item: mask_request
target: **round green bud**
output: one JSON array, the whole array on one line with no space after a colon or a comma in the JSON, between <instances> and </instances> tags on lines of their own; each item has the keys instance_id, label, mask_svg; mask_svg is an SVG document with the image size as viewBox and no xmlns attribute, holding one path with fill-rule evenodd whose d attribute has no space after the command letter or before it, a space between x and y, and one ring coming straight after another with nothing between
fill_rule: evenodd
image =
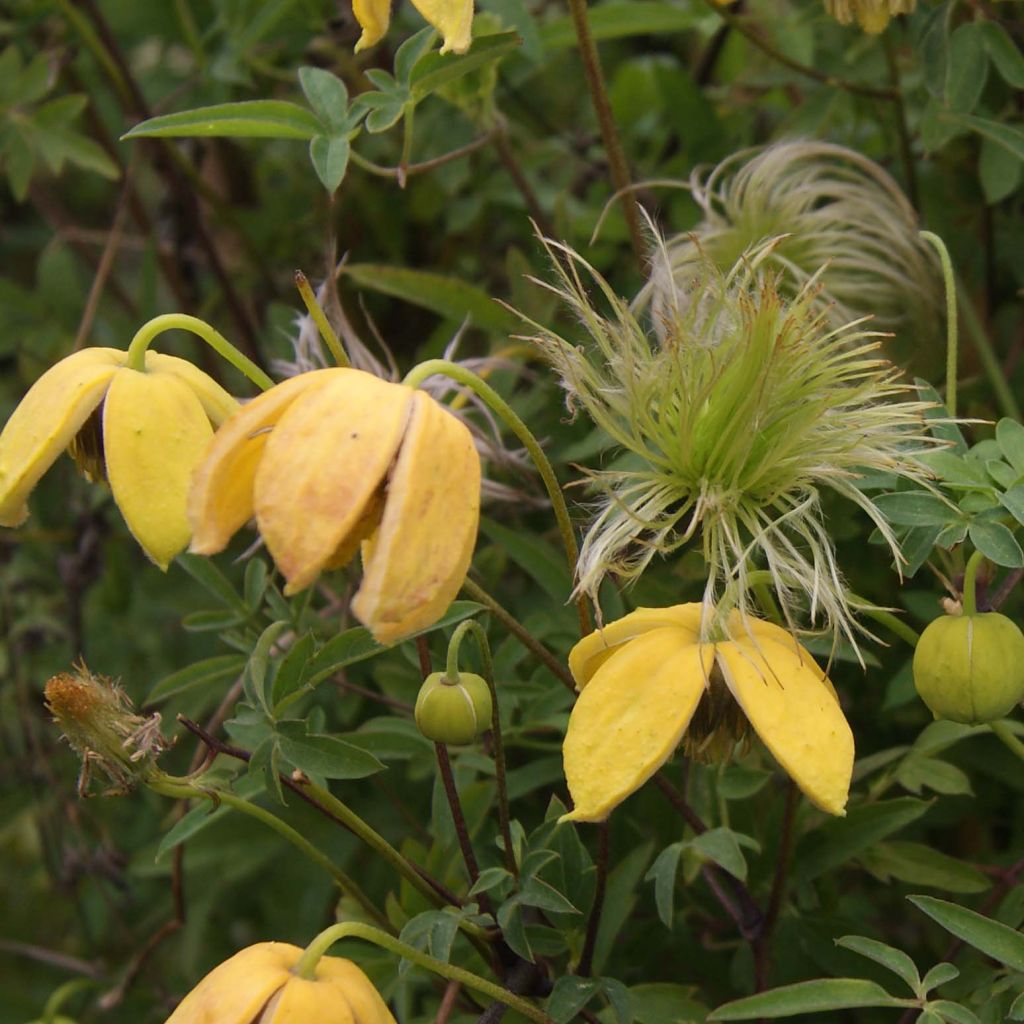
<instances>
[{"instance_id":1,"label":"round green bud","mask_svg":"<svg viewBox=\"0 0 1024 1024\"><path fill-rule=\"evenodd\" d=\"M972 615L944 616L932 622L921 635L913 660L914 683L919 695L936 717L969 724L990 722L1006 716L1024 697L1024 635L1014 622L1001 614L992 612Z\"/></svg>"},{"instance_id":2,"label":"round green bud","mask_svg":"<svg viewBox=\"0 0 1024 1024\"><path fill-rule=\"evenodd\" d=\"M491 725L492 701L489 687L482 676L461 672L453 682L442 671L429 675L420 689L415 706L415 718L418 728L425 737L436 742L450 744L465 744L471 742Z\"/></svg>"}]
</instances>

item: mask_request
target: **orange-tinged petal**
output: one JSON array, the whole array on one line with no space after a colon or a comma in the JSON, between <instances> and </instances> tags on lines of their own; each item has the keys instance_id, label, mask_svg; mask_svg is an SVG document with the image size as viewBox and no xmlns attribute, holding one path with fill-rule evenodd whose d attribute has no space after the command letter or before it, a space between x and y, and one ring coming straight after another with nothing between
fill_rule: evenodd
<instances>
[{"instance_id":1,"label":"orange-tinged petal","mask_svg":"<svg viewBox=\"0 0 1024 1024\"><path fill-rule=\"evenodd\" d=\"M329 985L344 993L352 1010L357 1024L395 1024L394 1018L385 1002L366 974L352 961L337 957L324 957L317 963L316 976L318 983Z\"/></svg>"},{"instance_id":2,"label":"orange-tinged petal","mask_svg":"<svg viewBox=\"0 0 1024 1024\"><path fill-rule=\"evenodd\" d=\"M298 947L286 943L266 942L247 947L213 969L180 1003L165 1024L251 1024L271 997L292 977L290 970L297 962L302 952Z\"/></svg>"},{"instance_id":3,"label":"orange-tinged petal","mask_svg":"<svg viewBox=\"0 0 1024 1024\"><path fill-rule=\"evenodd\" d=\"M363 583L352 602L352 610L380 643L390 643L414 631L428 627L442 616L463 583L474 550L479 520L481 465L468 428L424 392L414 391L408 426L389 482L383 517L376 538L364 549L367 553Z\"/></svg>"},{"instance_id":4,"label":"orange-tinged petal","mask_svg":"<svg viewBox=\"0 0 1024 1024\"><path fill-rule=\"evenodd\" d=\"M256 472L254 502L257 523L271 555L288 582L286 593L295 593L314 581L352 528L360 521L366 506L385 477L399 447L407 423L413 392L410 388L385 382L364 371L350 370L307 394L290 406L271 433Z\"/></svg>"},{"instance_id":5,"label":"orange-tinged petal","mask_svg":"<svg viewBox=\"0 0 1024 1024\"><path fill-rule=\"evenodd\" d=\"M714 657L714 647L697 643L686 628L668 627L649 631L620 647L593 675L572 710L563 746L564 768L575 809L564 817L569 820L603 821L613 808L647 781L671 755L682 738L703 694Z\"/></svg>"},{"instance_id":6,"label":"orange-tinged petal","mask_svg":"<svg viewBox=\"0 0 1024 1024\"><path fill-rule=\"evenodd\" d=\"M223 550L235 532L253 516L253 488L257 467L273 427L292 403L306 391L324 386L340 374L355 372L338 369L326 369L302 374L281 382L243 406L218 430L194 473L188 501L188 512L193 531L191 551L208 555Z\"/></svg>"},{"instance_id":7,"label":"orange-tinged petal","mask_svg":"<svg viewBox=\"0 0 1024 1024\"><path fill-rule=\"evenodd\" d=\"M217 427L240 408L239 403L211 377L187 360L147 350L145 364L147 371L156 371L173 374L181 379L196 395L214 427Z\"/></svg>"},{"instance_id":8,"label":"orange-tinged petal","mask_svg":"<svg viewBox=\"0 0 1024 1024\"><path fill-rule=\"evenodd\" d=\"M617 646L654 629L673 627L681 629L691 635L690 642L696 642L700 631L702 607L698 602L661 608L639 608L619 619L607 624L580 640L573 648L569 656L569 667L579 690L583 689L597 670L611 655Z\"/></svg>"},{"instance_id":9,"label":"orange-tinged petal","mask_svg":"<svg viewBox=\"0 0 1024 1024\"><path fill-rule=\"evenodd\" d=\"M149 557L162 569L189 543L191 529L185 509L191 476L214 432L197 396L179 377L159 372L138 372L124 367L116 373L108 389L103 409L104 458L111 491L129 529Z\"/></svg>"},{"instance_id":10,"label":"orange-tinged petal","mask_svg":"<svg viewBox=\"0 0 1024 1024\"><path fill-rule=\"evenodd\" d=\"M35 382L9 419L0 436L0 526L17 526L27 518L27 497L40 478L66 448L101 401L115 372L125 362L126 352L107 348L90 348L77 352L54 365Z\"/></svg>"},{"instance_id":11,"label":"orange-tinged petal","mask_svg":"<svg viewBox=\"0 0 1024 1024\"><path fill-rule=\"evenodd\" d=\"M363 31L355 47L355 53L374 45L386 34L390 21L391 0L352 0L353 12L356 19Z\"/></svg>"},{"instance_id":12,"label":"orange-tinged petal","mask_svg":"<svg viewBox=\"0 0 1024 1024\"><path fill-rule=\"evenodd\" d=\"M817 671L810 669L807 652L802 655L788 645L762 634L755 645L751 640L733 640L715 645L716 658L726 684L760 738L779 763L813 804L831 814L844 815L854 760L853 735L840 707Z\"/></svg>"},{"instance_id":13,"label":"orange-tinged petal","mask_svg":"<svg viewBox=\"0 0 1024 1024\"><path fill-rule=\"evenodd\" d=\"M442 54L448 52L465 53L471 43L471 29L473 14L473 0L413 0L413 4L426 20L440 32L443 38Z\"/></svg>"}]
</instances>

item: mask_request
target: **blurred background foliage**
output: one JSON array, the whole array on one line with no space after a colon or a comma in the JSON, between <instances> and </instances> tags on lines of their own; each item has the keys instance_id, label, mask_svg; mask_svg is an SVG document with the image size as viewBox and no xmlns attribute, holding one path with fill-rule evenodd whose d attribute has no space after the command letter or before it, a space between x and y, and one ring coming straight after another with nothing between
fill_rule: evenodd
<instances>
[{"instance_id":1,"label":"blurred background foliage","mask_svg":"<svg viewBox=\"0 0 1024 1024\"><path fill-rule=\"evenodd\" d=\"M386 42L355 58L358 29L346 0L167 0L11 0L0 7L0 417L48 366L80 345L125 346L142 321L168 310L201 315L268 369L294 362L300 305L292 277L299 267L319 286L346 257L325 297L334 322L403 369L458 342L458 358L510 353L490 378L541 438L566 483L600 458L604 439L566 415L560 389L514 335L518 321L484 298L492 295L546 323L560 315L551 296L526 279L548 273L533 227L576 247L627 296L641 283L620 206L612 204L596 239L590 237L614 190L566 9L549 0L481 0L476 33L514 31L522 40L500 59L438 89L417 106L414 123L359 135L342 186L329 198L300 140L118 140L141 119L210 104L269 97L300 102L299 66L329 68L355 96L372 88L367 71L393 69L396 45L423 27L414 9L400 2ZM233 699L245 654L262 628L281 617L322 643L349 624L344 573L286 603L259 555L243 557L248 538L216 561L221 577L185 557L162 576L132 543L107 494L84 483L66 458L40 484L25 527L0 531L0 1023L25 1024L71 979L59 1011L79 1021L158 1021L205 970L245 943L272 938L302 943L335 915L331 881L257 824L220 812L202 820L183 856L157 849L179 810L151 793L79 802L76 763L42 709L42 684L76 659L121 682L137 703L161 711L177 745L165 761L184 774L197 749L174 715L229 723L228 736L253 749ZM700 215L685 190L659 186L745 147L799 135L843 143L876 160L902 184L926 227L948 243L971 315L988 337L1013 395L1022 394L1024 250L1021 6L984 0L926 0L878 37L835 23L816 0L742 0L720 11L703 0L611 0L590 10L614 111L643 205L665 232L686 231ZM903 899L921 890L976 907L1017 929L1024 918L1021 764L983 728L935 729L913 692L908 648L872 646L866 671L848 658L833 669L858 742L857 790L848 820L829 823L801 804L790 888L773 947L772 984L831 974L873 977L871 964L831 940L854 931L908 950L923 970L944 956L950 937ZM702 1019L706 1009L754 988L754 957L699 877L704 863L727 863L763 901L771 888L787 789L757 747L729 766L692 768L689 800L706 821L726 830L725 851L678 843L682 827L659 789L649 785L615 815L608 899L594 970L631 988L639 1024ZM299 707L316 732L337 731L379 756L389 770L335 790L383 833L460 892L466 887L429 747L409 717L421 675L407 645L339 670ZM537 848L558 850L540 876L583 911L592 899L595 830L534 835L564 790L559 746L572 696L492 621L514 813ZM536 479L518 461L489 467L507 494L487 504L474 572L532 632L562 656L576 637L569 582ZM853 589L921 625L938 614L943 581L926 568L901 586L862 515L836 502L829 521ZM363 883L399 925L426 908L345 832L291 798L281 813ZM470 748L455 763L483 866L498 865L490 761ZM444 987L415 971L398 978L389 957L361 958L407 1022L432 1020ZM630 605L680 602L700 594L703 570L697 554L654 569L627 597ZM551 928L527 911L525 933L542 956L578 955L586 915L550 910ZM1001 414L974 346L962 355L961 415L991 422ZM171 337L160 348L191 358L241 396L252 388L190 338ZM992 971L976 953L958 961L965 974L945 990L967 1001ZM1015 986L991 982L989 999L972 1003L985 1023L1004 1020ZM915 370L941 382L943 337L911 354ZM174 915L180 899L185 921L143 960L136 956ZM1023 603L1014 591L1002 609L1020 622ZM623 597L608 588L605 616L621 612ZM411 170L402 188L396 174L408 142ZM936 564L951 577L963 568L955 553ZM431 638L435 666L445 650L440 633ZM969 428L974 441L992 434L981 421ZM483 139L459 159L437 159ZM476 1019L462 1004L452 1020Z\"/></svg>"}]
</instances>

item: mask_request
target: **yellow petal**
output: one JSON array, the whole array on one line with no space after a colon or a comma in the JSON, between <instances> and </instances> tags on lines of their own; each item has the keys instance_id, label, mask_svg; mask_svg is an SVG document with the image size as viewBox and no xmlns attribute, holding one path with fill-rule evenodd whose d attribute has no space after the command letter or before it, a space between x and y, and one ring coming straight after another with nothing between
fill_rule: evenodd
<instances>
[{"instance_id":1,"label":"yellow petal","mask_svg":"<svg viewBox=\"0 0 1024 1024\"><path fill-rule=\"evenodd\" d=\"M365 973L353 961L336 957L324 957L317 963L316 976L318 982L332 986L343 992L351 1007L357 1024L395 1024L395 1020L382 997Z\"/></svg>"},{"instance_id":2,"label":"yellow petal","mask_svg":"<svg viewBox=\"0 0 1024 1024\"><path fill-rule=\"evenodd\" d=\"M762 634L756 645L748 640L725 641L715 646L717 660L727 685L756 732L779 763L813 804L831 814L844 815L854 760L853 735L839 705L818 672L811 669L806 651L802 656L788 645Z\"/></svg>"},{"instance_id":3,"label":"yellow petal","mask_svg":"<svg viewBox=\"0 0 1024 1024\"><path fill-rule=\"evenodd\" d=\"M253 488L257 467L272 428L292 403L304 392L323 386L340 374L353 371L326 369L302 374L281 382L243 406L218 430L194 473L188 501L188 512L193 531L192 550L200 554L212 554L222 550L236 531L253 516Z\"/></svg>"},{"instance_id":4,"label":"yellow petal","mask_svg":"<svg viewBox=\"0 0 1024 1024\"><path fill-rule=\"evenodd\" d=\"M211 377L187 360L147 350L145 363L147 371L156 371L173 374L181 379L197 396L214 427L217 427L240 408L239 403Z\"/></svg>"},{"instance_id":5,"label":"yellow petal","mask_svg":"<svg viewBox=\"0 0 1024 1024\"><path fill-rule=\"evenodd\" d=\"M0 526L18 526L28 515L26 499L38 480L68 446L90 415L100 403L114 373L125 362L126 352L107 348L89 348L73 354L54 365L35 382L9 419L0 436Z\"/></svg>"},{"instance_id":6,"label":"yellow petal","mask_svg":"<svg viewBox=\"0 0 1024 1024\"><path fill-rule=\"evenodd\" d=\"M352 962L338 958L324 957L317 964L315 981L293 977L282 991L267 1024L364 1024L394 1024L394 1019L380 996L364 973Z\"/></svg>"},{"instance_id":7,"label":"yellow petal","mask_svg":"<svg viewBox=\"0 0 1024 1024\"><path fill-rule=\"evenodd\" d=\"M887 26L891 17L888 8L883 4L870 4L857 7L857 18L863 30L868 33L877 35L883 32Z\"/></svg>"},{"instance_id":8,"label":"yellow petal","mask_svg":"<svg viewBox=\"0 0 1024 1024\"><path fill-rule=\"evenodd\" d=\"M361 370L340 371L325 385L307 393L287 410L269 436L255 476L254 504L258 527L277 566L289 582L285 593L294 593L312 583L359 520L396 455L408 418L413 389L383 381Z\"/></svg>"},{"instance_id":9,"label":"yellow petal","mask_svg":"<svg viewBox=\"0 0 1024 1024\"><path fill-rule=\"evenodd\" d=\"M468 428L423 391L415 391L408 427L390 480L380 530L368 550L363 582L351 605L354 613L380 643L390 643L414 631L428 627L444 613L463 583L474 550L479 520L481 470L479 459Z\"/></svg>"},{"instance_id":10,"label":"yellow petal","mask_svg":"<svg viewBox=\"0 0 1024 1024\"><path fill-rule=\"evenodd\" d=\"M465 53L471 43L471 29L473 14L473 0L413 0L413 4L428 22L442 34L443 39L442 54L448 52Z\"/></svg>"},{"instance_id":11,"label":"yellow petal","mask_svg":"<svg viewBox=\"0 0 1024 1024\"><path fill-rule=\"evenodd\" d=\"M191 475L213 434L209 419L194 392L175 375L122 368L116 373L108 389L103 409L104 458L111 492L133 536L148 555L162 570L188 543L192 531L185 511Z\"/></svg>"},{"instance_id":12,"label":"yellow petal","mask_svg":"<svg viewBox=\"0 0 1024 1024\"><path fill-rule=\"evenodd\" d=\"M661 608L639 608L623 617L596 630L579 641L569 654L569 667L579 690L583 689L597 670L611 655L615 647L653 629L675 627L684 630L691 635L690 642L696 642L699 636L702 607L698 602Z\"/></svg>"},{"instance_id":13,"label":"yellow petal","mask_svg":"<svg viewBox=\"0 0 1024 1024\"><path fill-rule=\"evenodd\" d=\"M284 943L266 942L247 947L213 969L180 1003L165 1024L251 1024L274 993L291 978L290 969L297 961L302 952L298 947Z\"/></svg>"},{"instance_id":14,"label":"yellow petal","mask_svg":"<svg viewBox=\"0 0 1024 1024\"><path fill-rule=\"evenodd\" d=\"M594 674L574 705L563 746L564 770L575 807L566 820L602 821L610 811L651 777L672 754L686 730L704 692L714 655L713 646L697 644L689 630L673 627L650 630L621 647Z\"/></svg>"},{"instance_id":15,"label":"yellow petal","mask_svg":"<svg viewBox=\"0 0 1024 1024\"><path fill-rule=\"evenodd\" d=\"M363 31L354 49L357 53L364 49L374 45L386 34L390 20L391 0L352 0L353 12L356 19Z\"/></svg>"}]
</instances>

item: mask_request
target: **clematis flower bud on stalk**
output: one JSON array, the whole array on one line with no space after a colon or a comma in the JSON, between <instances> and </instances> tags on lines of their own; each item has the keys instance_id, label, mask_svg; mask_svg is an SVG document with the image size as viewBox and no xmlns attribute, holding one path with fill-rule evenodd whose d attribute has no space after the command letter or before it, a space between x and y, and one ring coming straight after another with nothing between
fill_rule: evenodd
<instances>
[{"instance_id":1,"label":"clematis flower bud on stalk","mask_svg":"<svg viewBox=\"0 0 1024 1024\"><path fill-rule=\"evenodd\" d=\"M446 673L438 672L429 675L422 685L416 700L415 719L420 732L431 741L449 744L467 744L491 726L492 695L486 682L481 676L460 671L453 680Z\"/></svg>"},{"instance_id":2,"label":"clematis flower bud on stalk","mask_svg":"<svg viewBox=\"0 0 1024 1024\"><path fill-rule=\"evenodd\" d=\"M291 594L309 586L322 571L344 566L362 549L365 576L352 602L353 611L381 643L391 643L438 620L463 584L475 545L479 516L481 479L480 460L467 427L424 392L381 380L359 369L335 368L308 372L282 382L247 404L218 431L195 473L188 503L194 531L192 550L203 555L217 553L252 516Z\"/></svg>"},{"instance_id":3,"label":"clematis flower bud on stalk","mask_svg":"<svg viewBox=\"0 0 1024 1024\"><path fill-rule=\"evenodd\" d=\"M238 408L238 403L207 375L183 359L147 350L142 370L130 369L128 352L110 348L89 348L72 354L52 367L33 385L0 434L0 526L18 526L28 517L27 499L35 485L66 448L90 481L106 481L131 533L151 560L162 569L188 544L191 533L186 514L186 495L192 470L217 427Z\"/></svg>"}]
</instances>

